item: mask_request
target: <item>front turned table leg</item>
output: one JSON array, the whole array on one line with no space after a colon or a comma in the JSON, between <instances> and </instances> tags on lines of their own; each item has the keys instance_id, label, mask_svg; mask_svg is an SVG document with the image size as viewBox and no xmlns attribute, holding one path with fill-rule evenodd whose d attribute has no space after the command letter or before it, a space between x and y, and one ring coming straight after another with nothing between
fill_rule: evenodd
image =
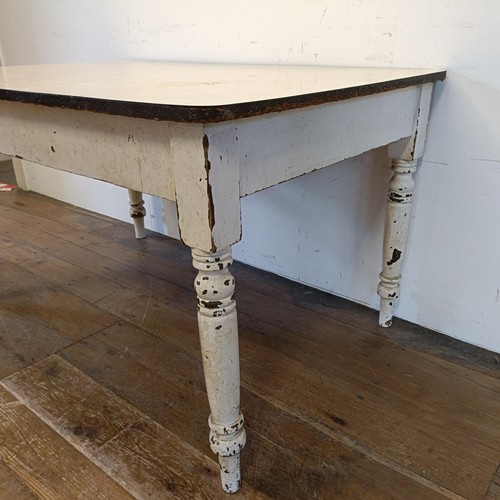
<instances>
[{"instance_id":1,"label":"front turned table leg","mask_svg":"<svg viewBox=\"0 0 500 500\"><path fill-rule=\"evenodd\" d=\"M211 413L209 418L210 436L210 445L213 452L218 454L221 471L222 488L229 493L237 492L241 485L240 465L240 451L244 447L246 439L243 416L240 411L240 384L238 334L236 304L234 298L234 279L228 268L232 262L230 248L212 254L193 249L192 253L194 266L198 271L195 281L198 303L198 320L205 380Z\"/></svg>"},{"instance_id":2,"label":"front turned table leg","mask_svg":"<svg viewBox=\"0 0 500 500\"><path fill-rule=\"evenodd\" d=\"M146 214L146 210L144 206L144 202L142 198L142 193L128 188L130 209L129 213L132 218L134 223L135 235L137 239L141 239L145 238L144 218Z\"/></svg>"},{"instance_id":3,"label":"front turned table leg","mask_svg":"<svg viewBox=\"0 0 500 500\"><path fill-rule=\"evenodd\" d=\"M395 301L399 297L401 276L400 271L407 240L414 184L413 173L416 169L416 161L409 161L394 159L392 163L393 175L390 181L385 223L383 251L383 269L380 275L380 281L377 291L381 298L379 324L384 327L389 327L392 323Z\"/></svg>"}]
</instances>

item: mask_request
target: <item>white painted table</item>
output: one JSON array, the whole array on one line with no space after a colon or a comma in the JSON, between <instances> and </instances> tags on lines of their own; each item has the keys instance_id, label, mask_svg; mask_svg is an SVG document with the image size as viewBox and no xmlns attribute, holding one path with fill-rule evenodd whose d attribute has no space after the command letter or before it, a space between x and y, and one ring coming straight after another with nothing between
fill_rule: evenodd
<instances>
[{"instance_id":1,"label":"white painted table","mask_svg":"<svg viewBox=\"0 0 500 500\"><path fill-rule=\"evenodd\" d=\"M240 488L239 454L246 441L239 401L239 359L234 279L230 272L231 246L241 239L240 200L244 196L383 145L388 145L394 173L390 182L385 229L383 266L378 291L381 298L380 325L389 327L399 290L401 261L405 250L416 161L422 155L433 84L445 78L445 72L417 69L384 69L123 62L113 63L0 67L0 152L51 167L102 180L128 188L137 237L144 237L142 192L177 202L181 240L192 248L193 263L198 272L194 285L198 298L198 319L206 383L211 412L209 420L211 449L219 455L223 490L234 492Z\"/></svg>"}]
</instances>

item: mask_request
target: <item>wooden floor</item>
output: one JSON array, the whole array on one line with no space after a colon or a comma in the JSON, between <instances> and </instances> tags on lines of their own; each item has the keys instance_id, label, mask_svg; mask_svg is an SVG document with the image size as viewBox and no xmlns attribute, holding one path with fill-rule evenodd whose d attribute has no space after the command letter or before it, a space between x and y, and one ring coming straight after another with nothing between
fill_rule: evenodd
<instances>
[{"instance_id":1,"label":"wooden floor","mask_svg":"<svg viewBox=\"0 0 500 500\"><path fill-rule=\"evenodd\" d=\"M0 256L0 499L88 499L163 498L202 499L230 497L219 490L218 468L208 445L207 406L199 350L189 251L177 242L148 232L147 240L135 241L132 227L29 192L0 193L1 224ZM500 499L500 357L399 320L388 330L378 327L375 311L239 264L234 265L239 313L243 411L247 422L248 442L243 454L244 487L234 498L333 499Z\"/></svg>"}]
</instances>

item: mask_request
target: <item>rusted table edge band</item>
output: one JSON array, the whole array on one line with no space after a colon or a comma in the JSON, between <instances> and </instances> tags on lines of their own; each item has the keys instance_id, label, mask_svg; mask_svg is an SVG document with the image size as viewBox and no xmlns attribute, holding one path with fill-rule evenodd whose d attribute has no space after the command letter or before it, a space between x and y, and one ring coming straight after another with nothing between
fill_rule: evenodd
<instances>
[{"instance_id":1,"label":"rusted table edge band","mask_svg":"<svg viewBox=\"0 0 500 500\"><path fill-rule=\"evenodd\" d=\"M439 71L427 74L364 85L295 96L289 96L266 100L239 103L217 106L188 106L125 101L77 96L0 89L0 100L32 104L130 117L161 121L167 121L191 123L215 123L260 115L355 98L443 80L446 76L446 71Z\"/></svg>"}]
</instances>

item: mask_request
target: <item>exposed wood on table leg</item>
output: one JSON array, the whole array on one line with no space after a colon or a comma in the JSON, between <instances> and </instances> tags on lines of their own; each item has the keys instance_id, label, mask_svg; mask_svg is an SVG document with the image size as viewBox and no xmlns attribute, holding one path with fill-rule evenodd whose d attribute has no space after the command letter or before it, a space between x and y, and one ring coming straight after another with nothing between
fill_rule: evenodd
<instances>
[{"instance_id":1,"label":"exposed wood on table leg","mask_svg":"<svg viewBox=\"0 0 500 500\"><path fill-rule=\"evenodd\" d=\"M378 293L381 298L379 324L384 327L389 327L392 322L393 313L396 301L399 297L401 276L400 271L407 241L414 185L413 174L416 169L416 161L408 161L395 159L391 162L394 173L389 184L389 192L386 211L383 252L383 269L380 275L381 280L378 287Z\"/></svg>"},{"instance_id":2,"label":"exposed wood on table leg","mask_svg":"<svg viewBox=\"0 0 500 500\"><path fill-rule=\"evenodd\" d=\"M244 420L240 410L240 386L238 332L236 305L234 298L234 279L228 269L232 262L231 250L228 249L212 254L193 249L193 266L199 270L194 283L198 298L198 320L203 363L208 396L211 412L209 419L210 435L210 445L214 453L218 454L221 471L222 488L231 493L239 490L241 484L240 463L240 452L246 443L246 435L243 426Z\"/></svg>"}]
</instances>

